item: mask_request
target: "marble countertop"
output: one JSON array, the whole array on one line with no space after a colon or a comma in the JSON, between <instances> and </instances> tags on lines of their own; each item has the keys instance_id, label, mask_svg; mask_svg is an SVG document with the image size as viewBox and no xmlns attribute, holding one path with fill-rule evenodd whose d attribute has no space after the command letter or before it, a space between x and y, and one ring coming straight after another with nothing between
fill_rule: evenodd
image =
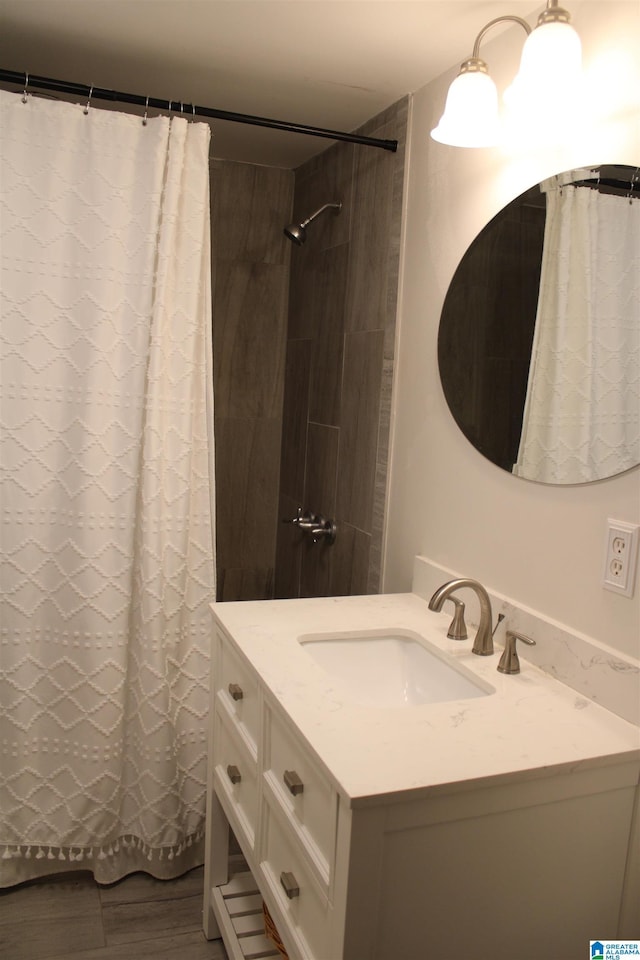
<instances>
[{"instance_id":1,"label":"marble countertop","mask_svg":"<svg viewBox=\"0 0 640 960\"><path fill-rule=\"evenodd\" d=\"M479 657L470 653L474 631L470 626L468 641L452 641L446 635L452 612L432 613L424 600L414 594L387 594L368 596L212 603L213 617L257 671L268 690L297 727L337 787L352 803L408 790L421 791L504 777L526 779L557 772L629 761L640 765L640 730L524 660L519 675L498 674L499 647L493 656ZM421 635L495 690L490 696L441 703L392 707L362 706L349 702L329 675L312 658L298 641L300 635L383 629L411 631Z\"/></svg>"}]
</instances>

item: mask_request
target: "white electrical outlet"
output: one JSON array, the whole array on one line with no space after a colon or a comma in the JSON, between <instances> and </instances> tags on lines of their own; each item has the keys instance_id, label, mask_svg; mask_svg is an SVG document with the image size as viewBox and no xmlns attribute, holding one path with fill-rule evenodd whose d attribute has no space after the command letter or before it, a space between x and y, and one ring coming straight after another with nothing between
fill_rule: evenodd
<instances>
[{"instance_id":1,"label":"white electrical outlet","mask_svg":"<svg viewBox=\"0 0 640 960\"><path fill-rule=\"evenodd\" d=\"M608 519L603 578L603 584L604 588L621 594L628 597L632 597L634 590L635 572L638 547L638 525L616 520Z\"/></svg>"}]
</instances>

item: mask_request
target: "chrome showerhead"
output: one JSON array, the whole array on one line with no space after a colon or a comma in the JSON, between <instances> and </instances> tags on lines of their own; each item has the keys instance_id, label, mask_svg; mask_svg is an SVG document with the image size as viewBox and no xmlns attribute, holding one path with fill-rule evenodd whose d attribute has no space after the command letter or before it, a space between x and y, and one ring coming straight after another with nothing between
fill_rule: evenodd
<instances>
[{"instance_id":1,"label":"chrome showerhead","mask_svg":"<svg viewBox=\"0 0 640 960\"><path fill-rule=\"evenodd\" d=\"M297 245L302 245L306 239L306 231L305 227L302 223L298 224L293 223L284 228L285 235L293 242Z\"/></svg>"},{"instance_id":2,"label":"chrome showerhead","mask_svg":"<svg viewBox=\"0 0 640 960\"><path fill-rule=\"evenodd\" d=\"M342 202L333 202L325 204L304 220L299 223L293 223L284 228L284 233L291 241L300 246L306 241L306 227L323 212L327 209L334 209L336 216L340 211L342 207Z\"/></svg>"}]
</instances>

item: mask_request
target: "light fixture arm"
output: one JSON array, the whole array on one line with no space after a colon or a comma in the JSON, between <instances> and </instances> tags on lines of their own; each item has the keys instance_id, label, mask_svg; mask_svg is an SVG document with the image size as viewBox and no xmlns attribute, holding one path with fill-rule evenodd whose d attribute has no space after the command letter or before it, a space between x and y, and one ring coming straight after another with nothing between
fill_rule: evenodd
<instances>
[{"instance_id":1,"label":"light fixture arm","mask_svg":"<svg viewBox=\"0 0 640 960\"><path fill-rule=\"evenodd\" d=\"M525 20L515 15L505 15L496 18L488 22L482 29L477 36L473 48L472 59L479 59L479 52L480 44L485 35L490 28L498 23L507 21L519 23L523 28L527 34L531 34L531 28Z\"/></svg>"}]
</instances>

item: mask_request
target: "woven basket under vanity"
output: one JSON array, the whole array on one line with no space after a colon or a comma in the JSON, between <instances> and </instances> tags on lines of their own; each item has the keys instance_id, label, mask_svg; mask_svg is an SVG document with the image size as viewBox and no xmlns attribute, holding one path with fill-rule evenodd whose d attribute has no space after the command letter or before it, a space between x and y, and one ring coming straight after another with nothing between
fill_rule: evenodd
<instances>
[{"instance_id":1,"label":"woven basket under vanity","mask_svg":"<svg viewBox=\"0 0 640 960\"><path fill-rule=\"evenodd\" d=\"M290 960L280 937L278 931L265 903L262 904L263 910L265 932L268 938L272 940L272 941L284 960Z\"/></svg>"}]
</instances>

